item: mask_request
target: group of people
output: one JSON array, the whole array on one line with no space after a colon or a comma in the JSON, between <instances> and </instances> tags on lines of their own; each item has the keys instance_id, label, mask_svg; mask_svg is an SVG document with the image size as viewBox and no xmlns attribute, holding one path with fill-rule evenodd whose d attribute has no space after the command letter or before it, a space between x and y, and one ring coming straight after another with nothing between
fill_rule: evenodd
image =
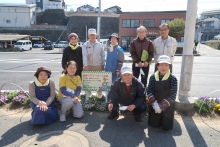
<instances>
[{"instance_id":1,"label":"group of people","mask_svg":"<svg viewBox=\"0 0 220 147\"><path fill-rule=\"evenodd\" d=\"M62 60L63 73L60 78L59 85L59 91L58 98L61 105L60 120L61 122L66 121L66 115L68 111L72 109L73 113L73 117L80 118L82 117L84 113L80 99L80 94L82 89L81 84L81 74L83 70L88 71L107 71L112 73L112 84L109 92L107 96L108 101L107 105L108 109L111 113L107 118L111 120L118 117L119 111L122 107L129 111L133 112L136 122L142 122L141 113L145 111L147 107L146 102L146 97L148 97L149 103L149 115L148 122L151 127L161 127L165 130L172 130L174 117L174 107L177 90L177 81L176 77L172 75L172 64L176 50L176 39L168 35L169 31L169 27L166 23L159 26L159 32L161 36L154 40L153 42L146 37L147 33L147 29L143 26L137 27L137 37L130 43L130 51L133 62L132 67L127 66L123 66L124 58L124 51L119 45L119 39L118 34L114 33L109 37L111 43L107 50L107 56L105 62L105 53L102 44L96 40L97 35L96 30L92 28L88 30L88 41L84 43L82 47L78 45L79 36L75 33L71 33L68 38L69 40L69 46L64 49ZM49 79L51 72L47 67L39 67L35 74L36 79L30 83L29 88L31 99L31 106L33 110L32 115L32 124L49 124L55 121L59 118L55 103L54 104L55 90L54 82ZM155 73L150 78L148 86L147 83L149 68L152 61L154 57L155 67ZM137 80L141 72L141 81Z\"/></svg>"}]
</instances>

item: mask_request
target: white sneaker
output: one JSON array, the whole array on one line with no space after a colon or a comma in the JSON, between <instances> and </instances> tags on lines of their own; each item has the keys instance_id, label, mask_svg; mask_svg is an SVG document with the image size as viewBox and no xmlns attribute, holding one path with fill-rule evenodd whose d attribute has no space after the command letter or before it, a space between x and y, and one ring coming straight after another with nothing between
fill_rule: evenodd
<instances>
[{"instance_id":1,"label":"white sneaker","mask_svg":"<svg viewBox=\"0 0 220 147\"><path fill-rule=\"evenodd\" d=\"M60 114L60 121L62 122L66 121L66 117L65 114Z\"/></svg>"}]
</instances>

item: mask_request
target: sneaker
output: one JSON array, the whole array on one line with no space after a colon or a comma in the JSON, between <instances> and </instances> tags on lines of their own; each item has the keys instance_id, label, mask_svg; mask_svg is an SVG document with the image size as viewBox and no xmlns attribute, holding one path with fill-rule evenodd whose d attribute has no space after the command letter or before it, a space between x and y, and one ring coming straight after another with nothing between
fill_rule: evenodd
<instances>
[{"instance_id":1,"label":"sneaker","mask_svg":"<svg viewBox=\"0 0 220 147\"><path fill-rule=\"evenodd\" d=\"M63 114L61 114L60 117L60 121L62 122L66 121L66 116Z\"/></svg>"},{"instance_id":2,"label":"sneaker","mask_svg":"<svg viewBox=\"0 0 220 147\"><path fill-rule=\"evenodd\" d=\"M111 120L119 116L119 113L115 112L111 112L109 116L107 117L110 121Z\"/></svg>"},{"instance_id":3,"label":"sneaker","mask_svg":"<svg viewBox=\"0 0 220 147\"><path fill-rule=\"evenodd\" d=\"M138 122L142 122L142 120L141 115L135 115L135 120Z\"/></svg>"}]
</instances>

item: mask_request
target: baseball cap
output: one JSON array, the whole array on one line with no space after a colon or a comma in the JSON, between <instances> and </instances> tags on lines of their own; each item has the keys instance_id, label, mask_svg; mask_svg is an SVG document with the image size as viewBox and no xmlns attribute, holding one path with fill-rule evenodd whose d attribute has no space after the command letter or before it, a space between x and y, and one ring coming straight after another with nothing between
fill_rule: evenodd
<instances>
[{"instance_id":1,"label":"baseball cap","mask_svg":"<svg viewBox=\"0 0 220 147\"><path fill-rule=\"evenodd\" d=\"M91 27L88 31L88 35L92 34L96 34L96 29L92 28Z\"/></svg>"},{"instance_id":2,"label":"baseball cap","mask_svg":"<svg viewBox=\"0 0 220 147\"><path fill-rule=\"evenodd\" d=\"M122 75L126 73L132 74L132 69L131 68L127 66L123 66L121 69L121 73Z\"/></svg>"},{"instance_id":3,"label":"baseball cap","mask_svg":"<svg viewBox=\"0 0 220 147\"><path fill-rule=\"evenodd\" d=\"M157 61L159 63L164 63L171 64L170 57L166 55L163 55L159 56L159 57Z\"/></svg>"}]
</instances>

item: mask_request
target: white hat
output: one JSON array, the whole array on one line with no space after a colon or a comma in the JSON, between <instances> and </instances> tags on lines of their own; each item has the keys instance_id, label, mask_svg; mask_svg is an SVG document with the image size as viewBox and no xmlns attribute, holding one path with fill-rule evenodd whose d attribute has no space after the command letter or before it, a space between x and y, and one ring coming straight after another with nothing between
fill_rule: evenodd
<instances>
[{"instance_id":1,"label":"white hat","mask_svg":"<svg viewBox=\"0 0 220 147\"><path fill-rule=\"evenodd\" d=\"M92 28L91 27L88 31L88 35L92 34L96 34L96 29Z\"/></svg>"},{"instance_id":2,"label":"white hat","mask_svg":"<svg viewBox=\"0 0 220 147\"><path fill-rule=\"evenodd\" d=\"M164 63L171 64L170 57L166 55L163 55L159 56L159 57L157 61L157 63Z\"/></svg>"},{"instance_id":3,"label":"white hat","mask_svg":"<svg viewBox=\"0 0 220 147\"><path fill-rule=\"evenodd\" d=\"M121 75L125 74L126 73L132 74L132 69L131 68L127 66L123 66L121 69Z\"/></svg>"}]
</instances>

